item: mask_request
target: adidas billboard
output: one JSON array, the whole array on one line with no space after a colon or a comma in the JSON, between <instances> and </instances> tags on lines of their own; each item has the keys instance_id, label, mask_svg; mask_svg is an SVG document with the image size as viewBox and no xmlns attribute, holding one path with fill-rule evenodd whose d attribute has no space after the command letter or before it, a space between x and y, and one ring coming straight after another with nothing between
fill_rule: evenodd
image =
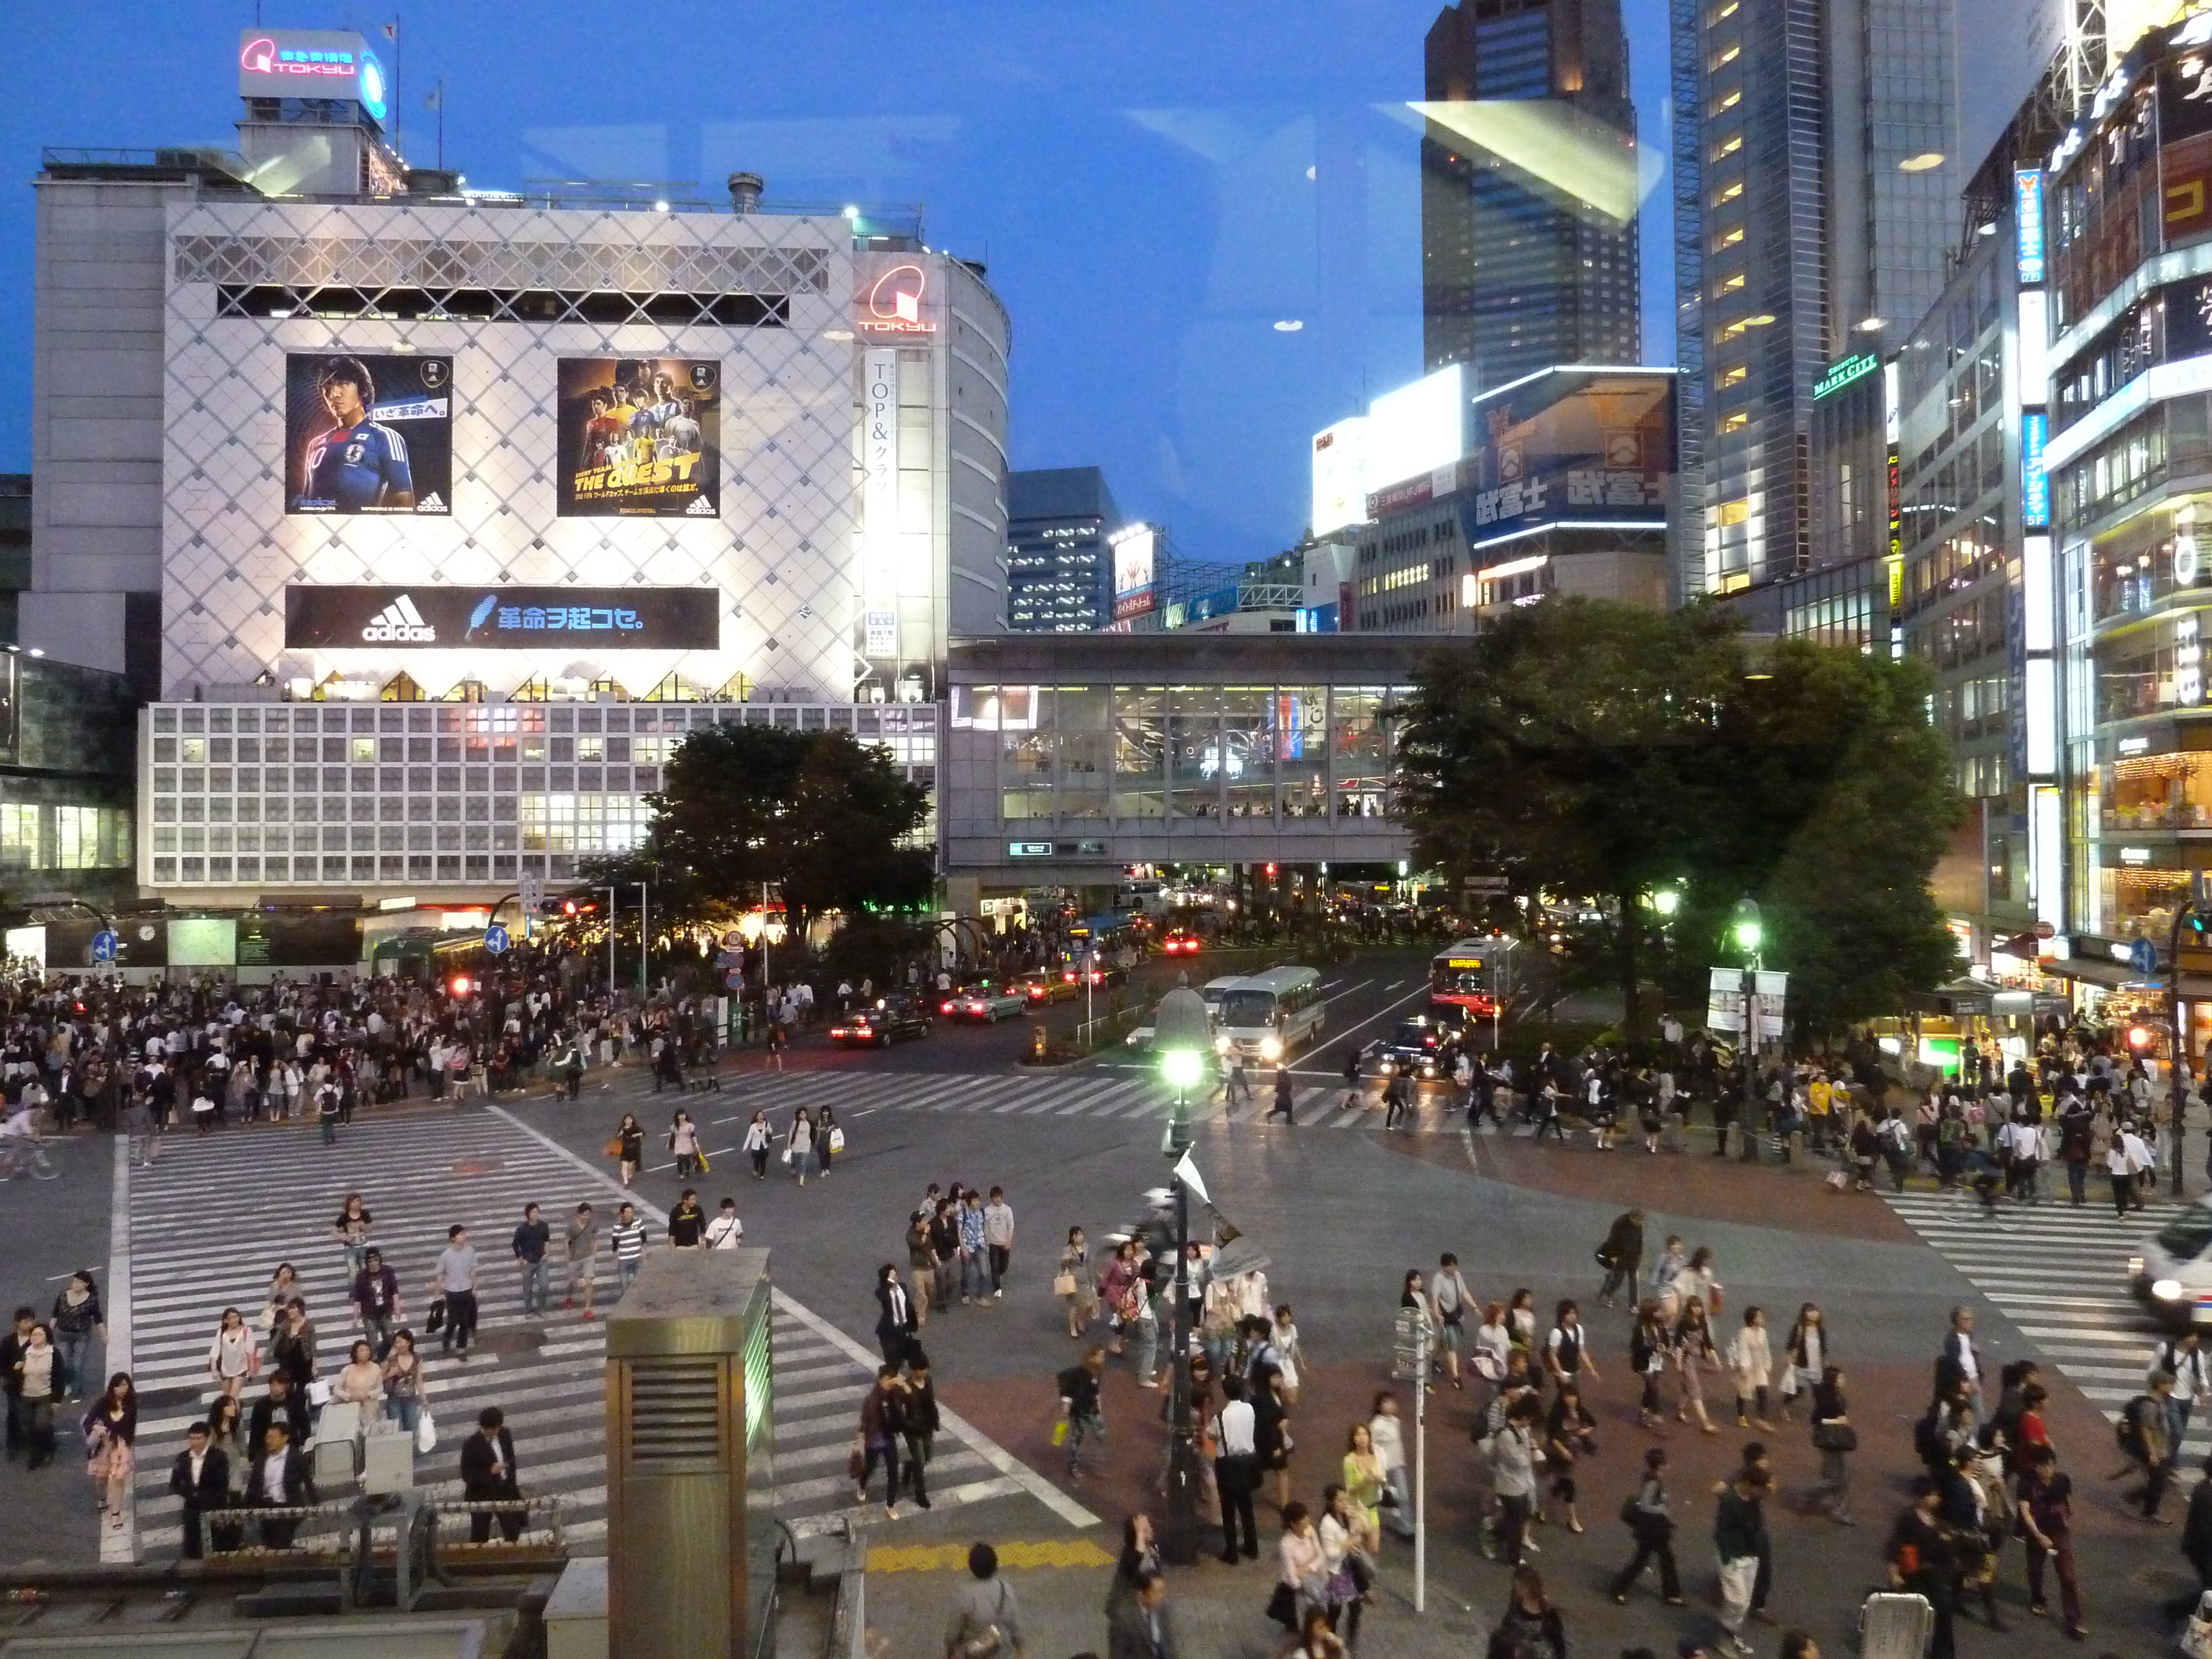
<instances>
[{"instance_id":1,"label":"adidas billboard","mask_svg":"<svg viewBox=\"0 0 2212 1659\"><path fill-rule=\"evenodd\" d=\"M435 648L560 649L584 643L599 649L719 650L722 597L719 588L651 587L586 588L489 584L467 586L289 586L286 590L285 645L291 649Z\"/></svg>"},{"instance_id":2,"label":"adidas billboard","mask_svg":"<svg viewBox=\"0 0 2212 1659\"><path fill-rule=\"evenodd\" d=\"M434 643L438 635L435 628L424 621L411 596L403 594L380 611L360 633L364 642L424 644Z\"/></svg>"}]
</instances>

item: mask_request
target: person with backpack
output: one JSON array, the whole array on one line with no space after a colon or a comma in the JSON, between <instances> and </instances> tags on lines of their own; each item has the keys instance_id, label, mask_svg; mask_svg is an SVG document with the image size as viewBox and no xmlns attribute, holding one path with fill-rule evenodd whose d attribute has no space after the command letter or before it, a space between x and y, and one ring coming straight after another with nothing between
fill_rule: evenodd
<instances>
[{"instance_id":1,"label":"person with backpack","mask_svg":"<svg viewBox=\"0 0 2212 1659\"><path fill-rule=\"evenodd\" d=\"M1668 1506L1665 1481L1668 1457L1663 1447L1651 1447L1644 1454L1644 1466L1637 1492L1623 1502L1620 1518L1629 1528L1636 1546L1634 1556L1610 1583L1609 1593L1615 1604L1626 1605L1628 1591L1650 1562L1656 1561L1659 1568L1662 1599L1668 1606L1684 1607L1679 1571L1672 1545L1676 1523Z\"/></svg>"},{"instance_id":2,"label":"person with backpack","mask_svg":"<svg viewBox=\"0 0 2212 1659\"><path fill-rule=\"evenodd\" d=\"M2141 1518L2154 1524L2166 1524L2158 1511L2171 1476L2177 1443L2171 1438L2170 1401L2176 1380L2171 1372L2153 1371L2144 1392L2130 1400L2115 1430L2119 1449L2130 1465L2142 1471L2146 1481L2141 1495Z\"/></svg>"}]
</instances>

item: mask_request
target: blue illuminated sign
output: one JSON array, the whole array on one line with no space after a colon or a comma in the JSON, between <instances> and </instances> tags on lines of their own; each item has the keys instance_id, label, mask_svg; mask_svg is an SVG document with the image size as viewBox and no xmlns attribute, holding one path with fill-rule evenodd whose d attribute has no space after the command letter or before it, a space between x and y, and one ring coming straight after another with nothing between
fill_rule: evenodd
<instances>
[{"instance_id":1,"label":"blue illuminated sign","mask_svg":"<svg viewBox=\"0 0 2212 1659\"><path fill-rule=\"evenodd\" d=\"M2043 175L2038 169L2016 170L2014 205L2018 279L2023 284L2039 284L2045 280L2045 234Z\"/></svg>"},{"instance_id":2,"label":"blue illuminated sign","mask_svg":"<svg viewBox=\"0 0 2212 1659\"><path fill-rule=\"evenodd\" d=\"M2048 436L2048 419L2045 412L2033 411L2022 415L2022 496L2023 527L2029 529L2048 528L2050 522L2050 487L2043 457Z\"/></svg>"}]
</instances>

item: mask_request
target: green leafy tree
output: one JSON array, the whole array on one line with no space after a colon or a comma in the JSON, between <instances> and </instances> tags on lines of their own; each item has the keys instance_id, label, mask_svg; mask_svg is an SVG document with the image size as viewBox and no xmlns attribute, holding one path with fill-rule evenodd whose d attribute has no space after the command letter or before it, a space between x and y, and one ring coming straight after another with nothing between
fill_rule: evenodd
<instances>
[{"instance_id":1,"label":"green leafy tree","mask_svg":"<svg viewBox=\"0 0 2212 1659\"><path fill-rule=\"evenodd\" d=\"M585 884L646 881L654 884L656 912L672 921L715 922L759 902L772 884L799 938L813 918L830 911L918 905L928 899L934 878L931 850L907 844L927 819L928 792L904 780L881 748L860 745L848 733L720 724L691 732L666 761L662 790L646 797L652 816L645 840L635 853L592 864Z\"/></svg>"},{"instance_id":2,"label":"green leafy tree","mask_svg":"<svg viewBox=\"0 0 2212 1659\"><path fill-rule=\"evenodd\" d=\"M1721 939L1736 898L1755 896L1768 912L1766 963L1793 972L1792 1000L1802 1021L1822 1028L1896 1008L1905 992L1941 982L1952 952L1925 883L1958 810L1941 740L1925 723L1925 674L1915 665L1792 641L1753 652L1727 614L1705 605L1666 614L1571 598L1510 613L1466 645L1439 653L1422 672L1401 735L1400 786L1420 859L1448 877L1504 874L1518 894L1594 902L1595 915L1564 930L1568 978L1618 985L1631 1033L1642 1030L1642 984L1655 965L1674 970L1674 989L1692 992L1706 962L1734 963ZM1662 888L1679 896L1671 922L1647 902Z\"/></svg>"},{"instance_id":3,"label":"green leafy tree","mask_svg":"<svg viewBox=\"0 0 2212 1659\"><path fill-rule=\"evenodd\" d=\"M1621 990L1631 1029L1638 1022L1646 944L1652 924L1643 896L1681 877L1702 837L1699 805L1720 760L1720 712L1737 667L1735 640L1725 621L1705 610L1664 613L1571 599L1515 611L1464 646L1439 653L1420 674L1401 735L1400 783L1420 861L1443 872L1455 890L1463 876L1504 874L1518 894L1607 901L1607 921L1577 931L1570 962L1608 976Z\"/></svg>"}]
</instances>

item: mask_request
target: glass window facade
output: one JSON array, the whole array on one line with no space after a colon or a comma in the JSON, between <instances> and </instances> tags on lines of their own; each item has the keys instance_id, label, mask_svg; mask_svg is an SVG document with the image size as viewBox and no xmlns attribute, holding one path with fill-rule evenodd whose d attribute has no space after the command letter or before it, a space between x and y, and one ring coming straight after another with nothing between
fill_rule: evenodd
<instances>
[{"instance_id":1,"label":"glass window facade","mask_svg":"<svg viewBox=\"0 0 2212 1659\"><path fill-rule=\"evenodd\" d=\"M642 704L270 704L240 706L155 704L144 715L142 797L152 805L141 878L155 886L401 886L511 883L526 871L555 881L574 878L580 859L635 848L650 821L645 797L662 786L661 762L688 731L721 721L815 730L843 729L888 750L910 781L935 784L938 710L935 705ZM129 830L79 818L53 830L58 848L107 846ZM0 822L0 866L7 861L6 824Z\"/></svg>"}]
</instances>

